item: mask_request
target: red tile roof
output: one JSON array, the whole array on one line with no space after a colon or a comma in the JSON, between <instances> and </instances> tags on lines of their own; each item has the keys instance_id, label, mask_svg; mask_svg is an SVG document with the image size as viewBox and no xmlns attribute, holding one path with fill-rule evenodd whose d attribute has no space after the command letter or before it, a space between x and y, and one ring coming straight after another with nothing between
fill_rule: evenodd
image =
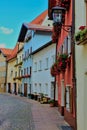
<instances>
[{"instance_id":1,"label":"red tile roof","mask_svg":"<svg viewBox=\"0 0 87 130\"><path fill-rule=\"evenodd\" d=\"M48 17L48 10L45 11L41 14L35 19L31 22L29 23L25 23L24 25L29 29L37 30L46 31L52 31L52 27L48 26L43 26L42 24L44 20L46 17L47 15Z\"/></svg>"},{"instance_id":2,"label":"red tile roof","mask_svg":"<svg viewBox=\"0 0 87 130\"><path fill-rule=\"evenodd\" d=\"M12 51L12 49L0 48L0 50L3 54L5 57L6 55L6 57L11 55Z\"/></svg>"},{"instance_id":3,"label":"red tile roof","mask_svg":"<svg viewBox=\"0 0 87 130\"><path fill-rule=\"evenodd\" d=\"M47 10L42 13L31 22L29 23L33 24L37 24L41 25L44 20L48 14L48 10Z\"/></svg>"},{"instance_id":4,"label":"red tile roof","mask_svg":"<svg viewBox=\"0 0 87 130\"><path fill-rule=\"evenodd\" d=\"M8 61L16 57L17 56L18 48L18 44L16 44L16 45L12 52L10 56L7 57L7 61Z\"/></svg>"}]
</instances>

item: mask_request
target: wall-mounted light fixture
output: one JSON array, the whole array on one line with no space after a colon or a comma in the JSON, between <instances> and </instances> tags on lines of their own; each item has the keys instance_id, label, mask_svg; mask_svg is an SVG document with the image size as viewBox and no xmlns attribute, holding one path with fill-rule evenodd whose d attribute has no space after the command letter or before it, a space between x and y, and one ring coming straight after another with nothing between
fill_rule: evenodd
<instances>
[{"instance_id":1,"label":"wall-mounted light fixture","mask_svg":"<svg viewBox=\"0 0 87 130\"><path fill-rule=\"evenodd\" d=\"M59 31L59 33L61 28L65 30L67 32L71 32L71 27L72 29L71 25L64 25L65 17L66 8L58 6L56 6L52 8L52 13L53 25L59 28L60 28Z\"/></svg>"}]
</instances>

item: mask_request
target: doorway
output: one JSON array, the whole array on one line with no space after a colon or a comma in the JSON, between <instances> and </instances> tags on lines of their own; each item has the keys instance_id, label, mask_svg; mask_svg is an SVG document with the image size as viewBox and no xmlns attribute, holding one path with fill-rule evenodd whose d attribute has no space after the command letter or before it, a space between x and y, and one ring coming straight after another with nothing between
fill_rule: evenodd
<instances>
[{"instance_id":1,"label":"doorway","mask_svg":"<svg viewBox=\"0 0 87 130\"><path fill-rule=\"evenodd\" d=\"M27 97L27 83L24 83L24 96Z\"/></svg>"}]
</instances>

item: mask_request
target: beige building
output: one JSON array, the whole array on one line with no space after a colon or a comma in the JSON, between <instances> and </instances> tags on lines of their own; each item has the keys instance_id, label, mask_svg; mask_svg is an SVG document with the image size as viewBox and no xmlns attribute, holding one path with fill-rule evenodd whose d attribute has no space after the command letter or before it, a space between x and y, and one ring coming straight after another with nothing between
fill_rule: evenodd
<instances>
[{"instance_id":1,"label":"beige building","mask_svg":"<svg viewBox=\"0 0 87 130\"><path fill-rule=\"evenodd\" d=\"M23 59L23 51L24 43L20 42L18 44L18 50L16 60L16 64L14 65L15 69L15 78L14 79L17 86L17 93L18 93L22 92L22 77L23 71L22 67Z\"/></svg>"},{"instance_id":2,"label":"beige building","mask_svg":"<svg viewBox=\"0 0 87 130\"><path fill-rule=\"evenodd\" d=\"M6 73L7 65L6 60L7 56L9 56L11 54L12 50L10 49L0 48L0 92L5 92L6 90Z\"/></svg>"},{"instance_id":3,"label":"beige building","mask_svg":"<svg viewBox=\"0 0 87 130\"><path fill-rule=\"evenodd\" d=\"M17 71L15 66L16 64L17 55L18 49L18 43L13 50L11 54L12 55L8 57L7 60L7 78L6 87L6 91L9 93L17 93L18 92L17 81L16 83L15 79L17 75Z\"/></svg>"},{"instance_id":4,"label":"beige building","mask_svg":"<svg viewBox=\"0 0 87 130\"><path fill-rule=\"evenodd\" d=\"M22 80L22 65L23 51L23 46L24 44L20 42L21 43L18 42L15 47L13 51L12 52L11 56L7 58L7 92L12 93L13 93L17 94L21 92Z\"/></svg>"},{"instance_id":5,"label":"beige building","mask_svg":"<svg viewBox=\"0 0 87 130\"><path fill-rule=\"evenodd\" d=\"M87 128L87 38L84 34L84 37L78 40L78 36L77 39L75 40L77 40L75 45L76 61L76 79L77 95L77 130L86 130ZM84 26L86 26L85 28L87 29L87 0L76 0L75 3L75 24L76 28L75 30L75 34L79 31L83 32L82 31L81 29L85 27ZM80 38L82 36L81 34ZM80 31L79 29L80 26ZM87 36L87 31L86 34Z\"/></svg>"}]
</instances>

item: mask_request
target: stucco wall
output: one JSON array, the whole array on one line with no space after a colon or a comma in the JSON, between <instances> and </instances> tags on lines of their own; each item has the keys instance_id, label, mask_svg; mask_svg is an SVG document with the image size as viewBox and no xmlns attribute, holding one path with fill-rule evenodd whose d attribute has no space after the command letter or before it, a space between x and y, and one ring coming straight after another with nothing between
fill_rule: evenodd
<instances>
[{"instance_id":1,"label":"stucco wall","mask_svg":"<svg viewBox=\"0 0 87 130\"><path fill-rule=\"evenodd\" d=\"M87 69L87 45L77 45L75 46L76 58L76 79L77 83L76 81L77 93L77 130L86 130L87 128L87 105L86 101L87 97L87 73L86 75ZM75 3L76 6L75 7L76 11L75 9L75 21L76 29L75 31L77 32L79 27L83 25L86 25L86 20L85 9L85 5L86 7L84 0L76 0ZM78 5L79 3L79 7Z\"/></svg>"},{"instance_id":2,"label":"stucco wall","mask_svg":"<svg viewBox=\"0 0 87 130\"><path fill-rule=\"evenodd\" d=\"M33 92L34 92L36 91L35 88L35 84L37 84L37 94L38 93L40 92L39 88L39 84L41 84L41 91L42 93L46 94L46 84L48 84L48 91L47 89L48 93L48 96L51 97L51 82L55 80L54 79L51 75L50 72L50 68L52 65L53 64L52 57L53 55L55 58L55 44L53 44L49 46L38 52L33 55L33 65L32 76L33 88ZM39 70L39 61L43 62L42 63L41 70ZM48 58L48 67L46 70L46 58ZM34 65L35 61L37 64L37 70L35 71Z\"/></svg>"}]
</instances>

